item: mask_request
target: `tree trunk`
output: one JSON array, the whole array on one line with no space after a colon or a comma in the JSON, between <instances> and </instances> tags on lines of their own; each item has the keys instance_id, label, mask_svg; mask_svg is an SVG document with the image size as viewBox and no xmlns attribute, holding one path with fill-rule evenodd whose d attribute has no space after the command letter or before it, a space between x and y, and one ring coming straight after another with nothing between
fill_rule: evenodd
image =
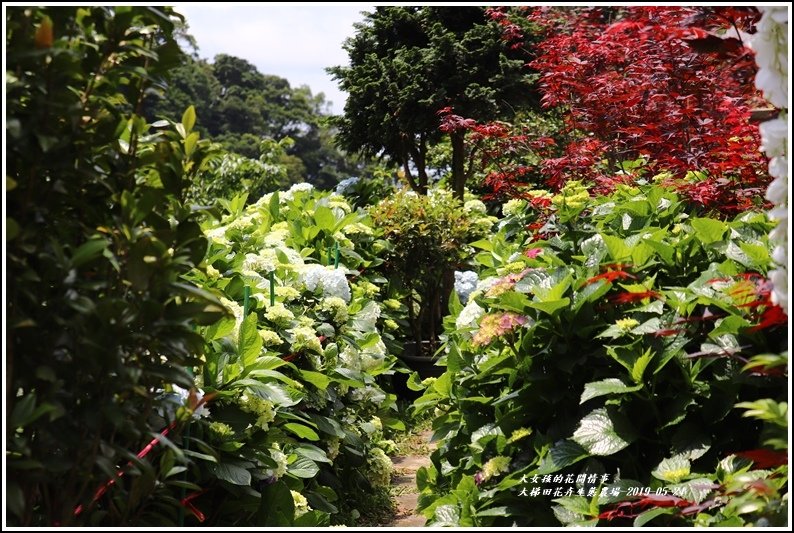
<instances>
[{"instance_id":1,"label":"tree trunk","mask_svg":"<svg viewBox=\"0 0 794 533\"><path fill-rule=\"evenodd\" d=\"M452 148L452 181L454 196L462 201L464 197L464 189L466 180L465 163L465 131L461 130L450 133Z\"/></svg>"}]
</instances>

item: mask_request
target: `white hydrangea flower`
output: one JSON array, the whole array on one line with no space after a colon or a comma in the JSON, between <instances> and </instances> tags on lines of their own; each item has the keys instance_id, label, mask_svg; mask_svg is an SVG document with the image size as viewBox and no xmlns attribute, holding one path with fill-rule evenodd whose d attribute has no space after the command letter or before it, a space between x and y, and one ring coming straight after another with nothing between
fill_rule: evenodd
<instances>
[{"instance_id":1,"label":"white hydrangea flower","mask_svg":"<svg viewBox=\"0 0 794 533\"><path fill-rule=\"evenodd\" d=\"M269 246L276 246L283 245L289 235L289 229L275 229L271 228L271 231L266 234L263 241L264 245Z\"/></svg>"},{"instance_id":2,"label":"white hydrangea flower","mask_svg":"<svg viewBox=\"0 0 794 533\"><path fill-rule=\"evenodd\" d=\"M356 388L350 392L351 399L356 402L370 402L376 405L380 405L386 398L385 393L379 388L368 385L364 387Z\"/></svg>"},{"instance_id":3,"label":"white hydrangea flower","mask_svg":"<svg viewBox=\"0 0 794 533\"><path fill-rule=\"evenodd\" d=\"M355 317L358 329L365 332L370 331L374 331L376 328L376 323L381 314L381 309L378 303L374 301L369 301L362 309L355 314Z\"/></svg>"},{"instance_id":4,"label":"white hydrangea flower","mask_svg":"<svg viewBox=\"0 0 794 533\"><path fill-rule=\"evenodd\" d=\"M360 371L367 372L373 370L383 364L386 354L386 347L381 338L375 344L367 348L361 350L359 354L359 359Z\"/></svg>"},{"instance_id":5,"label":"white hydrangea flower","mask_svg":"<svg viewBox=\"0 0 794 533\"><path fill-rule=\"evenodd\" d=\"M286 191L280 194L280 202L291 201L297 193L306 193L311 192L314 188L312 184L305 182L301 183L297 183L293 185Z\"/></svg>"},{"instance_id":6,"label":"white hydrangea flower","mask_svg":"<svg viewBox=\"0 0 794 533\"><path fill-rule=\"evenodd\" d=\"M274 271L278 263L276 258L275 253L272 249L263 249L257 254L247 253L243 262L242 267L243 270L249 270L261 273L268 273Z\"/></svg>"},{"instance_id":7,"label":"white hydrangea flower","mask_svg":"<svg viewBox=\"0 0 794 533\"><path fill-rule=\"evenodd\" d=\"M778 108L787 108L788 86L788 13L786 7L776 6L758 6L763 15L756 26L756 33L751 42L751 47L756 51L756 62L759 68L756 77L756 87L763 92L766 99Z\"/></svg>"},{"instance_id":8,"label":"white hydrangea flower","mask_svg":"<svg viewBox=\"0 0 794 533\"><path fill-rule=\"evenodd\" d=\"M172 385L172 393L164 395L160 397L164 400L158 409L159 414L168 420L174 420L176 416L176 412L178 408L184 406L190 408L189 401L190 391L177 385ZM210 416L210 412L205 403L192 412L192 418L197 419ZM197 402L201 402L204 395L203 390L197 388L196 395Z\"/></svg>"},{"instance_id":9,"label":"white hydrangea flower","mask_svg":"<svg viewBox=\"0 0 794 533\"><path fill-rule=\"evenodd\" d=\"M474 300L470 300L467 304L461 311L456 320L456 327L460 330L471 328L476 328L479 319L484 313L484 309L477 304Z\"/></svg>"},{"instance_id":10,"label":"white hydrangea flower","mask_svg":"<svg viewBox=\"0 0 794 533\"><path fill-rule=\"evenodd\" d=\"M459 297L460 301L465 304L467 302L470 295L476 288L478 280L479 281L477 273L473 271L456 271L454 274L455 277L454 288Z\"/></svg>"},{"instance_id":11,"label":"white hydrangea flower","mask_svg":"<svg viewBox=\"0 0 794 533\"><path fill-rule=\"evenodd\" d=\"M345 303L349 303L351 299L351 293L349 284L342 269L336 269L319 265L310 265L302 270L301 275L302 281L308 290L313 292L318 289L322 290L323 295L327 297L335 296L343 299Z\"/></svg>"},{"instance_id":12,"label":"white hydrangea flower","mask_svg":"<svg viewBox=\"0 0 794 533\"><path fill-rule=\"evenodd\" d=\"M230 244L230 241L226 238L226 234L227 226L221 226L204 231L209 240L219 244L226 245Z\"/></svg>"},{"instance_id":13,"label":"white hydrangea flower","mask_svg":"<svg viewBox=\"0 0 794 533\"><path fill-rule=\"evenodd\" d=\"M303 267L304 263L303 257L301 256L299 252L289 247L283 245L276 248L286 256L288 263L285 264L288 267L294 269Z\"/></svg>"}]
</instances>

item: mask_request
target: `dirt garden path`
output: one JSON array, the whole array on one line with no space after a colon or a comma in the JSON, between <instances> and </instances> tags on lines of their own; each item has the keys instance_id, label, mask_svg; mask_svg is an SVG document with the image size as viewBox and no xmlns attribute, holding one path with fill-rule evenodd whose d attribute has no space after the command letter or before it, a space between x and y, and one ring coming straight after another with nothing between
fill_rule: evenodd
<instances>
[{"instance_id":1,"label":"dirt garden path","mask_svg":"<svg viewBox=\"0 0 794 533\"><path fill-rule=\"evenodd\" d=\"M430 465L430 454L435 447L434 443L430 443L432 432L428 429L412 437L413 443L410 450L416 454L393 457L394 473L392 479L392 496L397 506L397 511L392 521L386 524L385 527L424 527L425 519L422 515L415 514L418 500L418 490L416 484L416 473L419 468Z\"/></svg>"}]
</instances>

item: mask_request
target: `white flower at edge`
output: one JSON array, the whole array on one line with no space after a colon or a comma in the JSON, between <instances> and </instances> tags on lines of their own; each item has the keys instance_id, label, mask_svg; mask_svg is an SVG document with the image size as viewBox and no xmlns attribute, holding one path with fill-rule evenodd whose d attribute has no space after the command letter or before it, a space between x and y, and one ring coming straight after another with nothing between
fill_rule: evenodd
<instances>
[{"instance_id":1,"label":"white flower at edge","mask_svg":"<svg viewBox=\"0 0 794 533\"><path fill-rule=\"evenodd\" d=\"M788 315L788 222L789 218L788 193L788 161L787 144L789 133L787 122L783 116L763 123L759 127L762 140L762 149L770 159L769 172L774 179L767 190L766 198L776 205L769 213L770 218L778 222L777 227L770 232L769 239L775 246L772 256L778 267L770 272L769 276L773 286L772 301L780 306ZM788 96L788 8L784 6L761 6L762 17L758 23L751 44L756 53L755 58L759 68L756 77L756 86L770 103L787 114Z\"/></svg>"}]
</instances>

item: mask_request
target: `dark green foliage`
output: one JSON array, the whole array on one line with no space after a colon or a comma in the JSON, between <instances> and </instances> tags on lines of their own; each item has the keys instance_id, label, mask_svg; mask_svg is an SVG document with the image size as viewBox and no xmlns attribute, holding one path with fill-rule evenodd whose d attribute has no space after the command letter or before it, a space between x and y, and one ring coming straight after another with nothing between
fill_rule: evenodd
<instances>
[{"instance_id":1,"label":"dark green foliage","mask_svg":"<svg viewBox=\"0 0 794 533\"><path fill-rule=\"evenodd\" d=\"M489 19L483 7L379 7L357 26L357 34L345 43L350 59L350 66L339 66L328 69L349 94L344 115L333 122L339 127L339 144L348 151L387 158L404 168L408 180L417 192L426 193L428 181L428 149L441 140L439 110L451 106L458 115L482 121L511 116L516 110L536 102L531 80L524 69L526 54L519 48L510 48L502 38L500 26ZM464 158L463 131L453 136L453 163ZM453 185L461 199L465 177L454 171ZM411 168L416 168L417 177L412 176Z\"/></svg>"},{"instance_id":2,"label":"dark green foliage","mask_svg":"<svg viewBox=\"0 0 794 533\"><path fill-rule=\"evenodd\" d=\"M212 322L226 313L214 297L184 282L181 277L203 260L207 245L194 213L182 203L185 188L204 164L209 148L192 129L196 114L189 108L180 123L147 124L138 114L144 94L183 58L172 34L174 15L170 9L141 7L93 8L12 8L7 10L7 233L8 257L6 403L7 486L9 523L28 526L175 523L178 507L148 460L137 460L134 454L168 423L155 414L161 403L157 395L172 384L190 387L193 381L186 369L198 362L204 342L192 327ZM134 465L96 505L91 502L94 492L132 458Z\"/></svg>"},{"instance_id":3,"label":"dark green foliage","mask_svg":"<svg viewBox=\"0 0 794 533\"><path fill-rule=\"evenodd\" d=\"M260 73L255 66L243 59L220 53L211 64L207 60L186 58L184 62L171 71L167 90L162 99L147 99L146 115L153 120L162 116L171 116L190 104L195 105L200 121L200 131L222 145L227 151L258 161L263 155L261 144L266 140L281 142L288 137L294 141L279 156L278 160L268 159L268 163L279 164L285 168L287 176L271 181L264 193L295 182L308 181L321 188L332 188L336 182L355 171L358 166L332 144L333 131L326 123L328 105L322 93L314 95L307 86L291 87L287 79ZM229 199L247 188L238 188L223 191L222 197ZM248 200L255 201L258 196L251 194Z\"/></svg>"}]
</instances>

